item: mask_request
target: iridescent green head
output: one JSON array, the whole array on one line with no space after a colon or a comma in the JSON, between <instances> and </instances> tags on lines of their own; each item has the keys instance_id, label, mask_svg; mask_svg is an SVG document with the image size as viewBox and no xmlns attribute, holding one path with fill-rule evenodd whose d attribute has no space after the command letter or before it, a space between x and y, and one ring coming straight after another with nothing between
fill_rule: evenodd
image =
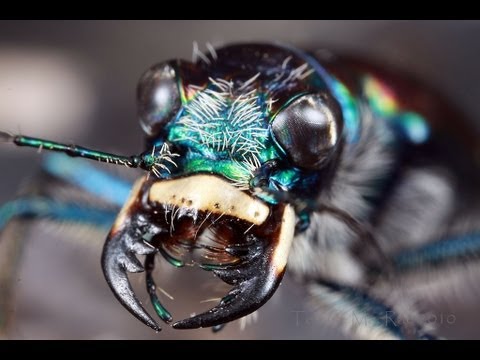
<instances>
[{"instance_id":1,"label":"iridescent green head","mask_svg":"<svg viewBox=\"0 0 480 360\"><path fill-rule=\"evenodd\" d=\"M161 177L175 177L201 173L214 174L225 178L242 190L252 192L265 201L275 203L291 199L307 201L331 171L342 141L343 119L340 106L330 90L330 79L316 61L294 49L270 45L234 45L211 52L208 57L200 53L200 59L195 63L178 60L161 63L152 67L142 76L138 88L139 117L142 127L147 134L150 151L158 152L167 145L171 155L178 155L173 161L160 168L156 169Z\"/></svg>"},{"instance_id":2,"label":"iridescent green head","mask_svg":"<svg viewBox=\"0 0 480 360\"><path fill-rule=\"evenodd\" d=\"M153 276L155 254L159 251L173 266L196 265L214 272L216 276L233 287L214 308L171 325L178 329L217 326L242 317L258 309L272 296L282 280L295 232L307 228L309 214L316 205L315 196L324 188L334 172L343 142L344 117L339 103L346 104L341 90L316 61L298 50L273 45L237 45L223 48L206 56L198 52L200 60L194 63L178 60L156 64L142 76L138 88L139 119L147 137L147 149L143 154L126 157L45 140L0 132L0 138L22 146L42 148L67 154L146 170L150 173L138 179L117 217L106 240L102 256L102 266L106 280L117 298L134 316L156 330L160 328L138 300L128 280L127 272L147 271L147 289L158 316L169 324L173 318L159 301ZM356 119L344 110L346 128ZM143 268L135 254L147 255Z\"/></svg>"}]
</instances>

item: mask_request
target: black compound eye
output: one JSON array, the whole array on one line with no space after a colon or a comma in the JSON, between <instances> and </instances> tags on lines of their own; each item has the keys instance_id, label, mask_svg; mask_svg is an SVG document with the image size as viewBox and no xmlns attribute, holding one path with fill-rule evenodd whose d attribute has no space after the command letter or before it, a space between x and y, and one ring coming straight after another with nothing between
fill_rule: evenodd
<instances>
[{"instance_id":1,"label":"black compound eye","mask_svg":"<svg viewBox=\"0 0 480 360\"><path fill-rule=\"evenodd\" d=\"M161 128L177 114L181 105L181 100L174 67L167 63L161 63L155 65L145 72L140 79L137 88L137 100L139 121L145 133L151 136L156 135Z\"/></svg>"},{"instance_id":2,"label":"black compound eye","mask_svg":"<svg viewBox=\"0 0 480 360\"><path fill-rule=\"evenodd\" d=\"M292 162L298 167L312 170L322 168L329 160L337 147L342 133L343 125L343 121L341 109L336 100L327 94L307 94L295 100L279 112L274 119L271 127L274 138L287 154Z\"/></svg>"}]
</instances>

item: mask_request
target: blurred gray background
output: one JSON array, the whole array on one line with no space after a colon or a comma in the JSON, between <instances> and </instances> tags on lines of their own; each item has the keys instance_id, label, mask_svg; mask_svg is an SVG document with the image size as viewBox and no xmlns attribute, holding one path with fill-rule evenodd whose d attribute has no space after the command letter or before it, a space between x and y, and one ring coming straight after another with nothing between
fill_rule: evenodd
<instances>
[{"instance_id":1,"label":"blurred gray background","mask_svg":"<svg viewBox=\"0 0 480 360\"><path fill-rule=\"evenodd\" d=\"M176 57L191 59L192 41L197 41L203 51L207 41L215 46L238 41L284 41L299 47L337 49L372 57L385 64L393 64L410 72L426 82L438 88L480 125L480 72L480 22L475 21L0 21L0 129L64 141L72 141L87 146L129 154L138 153L142 146L142 133L136 121L134 96L137 79L144 70L155 62ZM105 234L94 235L78 232L76 237L65 238L60 231L36 224L32 229L20 265L20 272L17 277L17 297L12 312L14 324L8 338L146 338L153 339L176 338L342 338L335 324L326 324L316 320L306 306L305 292L288 277L272 300L260 310L258 322L240 332L238 322L230 325L221 333L214 335L208 330L184 332L167 329L158 335L139 323L118 304L104 282L99 263L101 245ZM34 175L41 158L34 150L0 146L0 203L12 199L21 180ZM206 275L165 269L164 287L175 294L176 302L166 301L167 306L176 310L175 319L189 314L178 303L193 301L195 291ZM479 319L473 307L455 308L456 324L442 327L444 335L455 338L480 338ZM439 307L438 311L449 315L453 309ZM196 306L185 305L191 312Z\"/></svg>"}]
</instances>

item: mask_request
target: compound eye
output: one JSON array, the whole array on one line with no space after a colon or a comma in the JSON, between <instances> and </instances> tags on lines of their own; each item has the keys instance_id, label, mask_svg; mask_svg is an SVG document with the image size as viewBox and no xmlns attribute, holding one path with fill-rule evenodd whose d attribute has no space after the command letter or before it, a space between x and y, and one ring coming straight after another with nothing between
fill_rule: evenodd
<instances>
[{"instance_id":1,"label":"compound eye","mask_svg":"<svg viewBox=\"0 0 480 360\"><path fill-rule=\"evenodd\" d=\"M332 156L336 149L340 139L343 127L343 120L341 108L335 99L331 96L327 94L307 94L296 99L279 112L274 119L271 128L274 137L276 141L283 149L294 164L301 168L312 170L317 170L322 168Z\"/></svg>"},{"instance_id":2,"label":"compound eye","mask_svg":"<svg viewBox=\"0 0 480 360\"><path fill-rule=\"evenodd\" d=\"M175 70L169 63L161 63L153 66L142 75L137 86L137 112L141 126L147 135L152 136L158 134L162 127L177 115L181 105L180 93L176 77Z\"/></svg>"}]
</instances>

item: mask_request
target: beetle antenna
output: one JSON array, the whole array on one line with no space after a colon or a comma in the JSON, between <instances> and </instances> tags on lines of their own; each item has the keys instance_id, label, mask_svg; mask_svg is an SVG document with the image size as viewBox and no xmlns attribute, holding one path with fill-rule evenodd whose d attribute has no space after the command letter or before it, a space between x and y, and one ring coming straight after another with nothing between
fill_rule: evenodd
<instances>
[{"instance_id":1,"label":"beetle antenna","mask_svg":"<svg viewBox=\"0 0 480 360\"><path fill-rule=\"evenodd\" d=\"M9 142L19 146L23 146L52 151L60 152L72 157L78 157L113 164L126 166L132 168L141 168L147 171L149 171L159 164L159 160L156 155L148 151L139 155L125 156L95 150L72 144L67 144L21 135L15 135L4 131L0 131L0 141ZM177 156L179 155L168 152L170 156ZM164 157L165 155L159 154Z\"/></svg>"}]
</instances>

